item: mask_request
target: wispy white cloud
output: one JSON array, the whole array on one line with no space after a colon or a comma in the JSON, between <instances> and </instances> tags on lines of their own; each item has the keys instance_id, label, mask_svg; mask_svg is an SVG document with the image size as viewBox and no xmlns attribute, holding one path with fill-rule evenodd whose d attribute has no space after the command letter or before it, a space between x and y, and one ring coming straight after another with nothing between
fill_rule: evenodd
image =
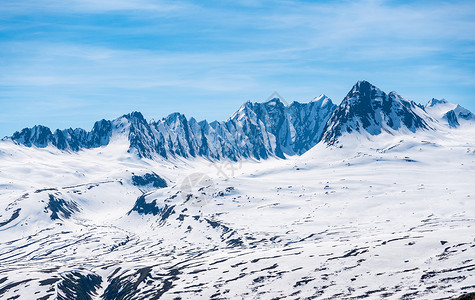
<instances>
[{"instance_id":1,"label":"wispy white cloud","mask_svg":"<svg viewBox=\"0 0 475 300\"><path fill-rule=\"evenodd\" d=\"M340 59L349 58L356 54L366 51L370 52L372 58L396 59L400 55L391 55L398 50L407 55L411 54L415 57L436 51L444 50L453 51L454 42L466 41L475 42L475 2L445 2L435 1L417 5L390 5L388 1L365 0L357 1L328 2L321 4L289 2L285 10L276 11L263 16L257 26L275 32L274 38L279 42L286 41L290 44L298 44L310 50L322 51L326 59L331 59L332 54Z\"/></svg>"},{"instance_id":2,"label":"wispy white cloud","mask_svg":"<svg viewBox=\"0 0 475 300\"><path fill-rule=\"evenodd\" d=\"M193 4L177 1L142 0L70 0L66 1L56 0L3 0L0 12L14 14L42 13L46 12L55 13L69 13L80 12L87 13L124 12L133 13L137 11L146 11L150 13L157 13L155 12L168 13L188 9L194 6Z\"/></svg>"},{"instance_id":3,"label":"wispy white cloud","mask_svg":"<svg viewBox=\"0 0 475 300\"><path fill-rule=\"evenodd\" d=\"M257 70L242 71L250 66L257 56L250 53L225 53L218 55L214 53L203 54L189 53L157 52L148 50L120 50L91 46L64 44L50 44L23 42L18 42L6 48L19 49L24 49L21 58L11 63L3 63L3 71L0 75L0 86L66 86L142 89L167 86L173 87L220 91L229 91L242 89L250 87L253 74L258 74ZM261 53L259 59L263 59L265 54Z\"/></svg>"}]
</instances>

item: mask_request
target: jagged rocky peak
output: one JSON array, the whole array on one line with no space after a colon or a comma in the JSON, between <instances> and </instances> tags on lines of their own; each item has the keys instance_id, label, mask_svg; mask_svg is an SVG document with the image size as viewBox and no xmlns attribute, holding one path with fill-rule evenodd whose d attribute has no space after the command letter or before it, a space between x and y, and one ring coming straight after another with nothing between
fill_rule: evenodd
<instances>
[{"instance_id":1,"label":"jagged rocky peak","mask_svg":"<svg viewBox=\"0 0 475 300\"><path fill-rule=\"evenodd\" d=\"M18 131L13 134L11 138L19 143L24 145L28 147L34 146L39 147L45 147L54 140L53 135L49 128L41 125L36 125L31 128L25 128L18 132Z\"/></svg>"},{"instance_id":2,"label":"jagged rocky peak","mask_svg":"<svg viewBox=\"0 0 475 300\"><path fill-rule=\"evenodd\" d=\"M286 106L287 106L279 97L275 97L265 102L264 103L265 106L268 107L277 107L282 108ZM256 103L254 104L258 104L260 103Z\"/></svg>"},{"instance_id":3,"label":"jagged rocky peak","mask_svg":"<svg viewBox=\"0 0 475 300\"><path fill-rule=\"evenodd\" d=\"M128 135L132 132L140 130L145 130L149 131L149 125L147 121L144 117L140 112L135 111L128 114L124 114L124 115L112 121L103 120L105 128L103 135L105 135L107 129L109 130L109 138L113 133L117 134L121 134ZM107 128L110 125L110 128Z\"/></svg>"},{"instance_id":4,"label":"jagged rocky peak","mask_svg":"<svg viewBox=\"0 0 475 300\"><path fill-rule=\"evenodd\" d=\"M314 98L310 103L315 103L322 107L329 105L333 105L333 103L331 99L324 94L322 94L319 96Z\"/></svg>"},{"instance_id":5,"label":"jagged rocky peak","mask_svg":"<svg viewBox=\"0 0 475 300\"><path fill-rule=\"evenodd\" d=\"M174 124L177 123L182 123L186 120L186 116L185 115L178 112L175 112L169 115L163 119L166 123L168 125Z\"/></svg>"},{"instance_id":6,"label":"jagged rocky peak","mask_svg":"<svg viewBox=\"0 0 475 300\"><path fill-rule=\"evenodd\" d=\"M388 95L388 96L393 98L396 99L401 102L402 101L408 101L401 96L395 91L391 91Z\"/></svg>"},{"instance_id":7,"label":"jagged rocky peak","mask_svg":"<svg viewBox=\"0 0 475 300\"><path fill-rule=\"evenodd\" d=\"M457 104L455 108L453 110L459 118L461 118L467 120L473 119L474 117L473 113L467 109Z\"/></svg>"},{"instance_id":8,"label":"jagged rocky peak","mask_svg":"<svg viewBox=\"0 0 475 300\"><path fill-rule=\"evenodd\" d=\"M475 120L475 117L470 111L459 105L456 105L455 108L448 111L443 115L442 119L447 121L448 125L451 127L455 128L460 126L462 122Z\"/></svg>"},{"instance_id":9,"label":"jagged rocky peak","mask_svg":"<svg viewBox=\"0 0 475 300\"><path fill-rule=\"evenodd\" d=\"M93 128L89 134L87 140L82 142L87 148L93 148L99 146L104 146L108 144L112 135L112 122L108 120L103 119L94 123Z\"/></svg>"},{"instance_id":10,"label":"jagged rocky peak","mask_svg":"<svg viewBox=\"0 0 475 300\"><path fill-rule=\"evenodd\" d=\"M323 140L330 145L336 144L339 137L345 133L351 133L355 131L361 133L367 133L371 135L377 135L384 131L391 132L399 130L408 130L414 132L418 129L429 129L430 127L426 120L430 119L428 115L417 105L414 102L406 100L395 92L387 94L367 81L358 81L352 88L334 112L325 126Z\"/></svg>"},{"instance_id":11,"label":"jagged rocky peak","mask_svg":"<svg viewBox=\"0 0 475 300\"><path fill-rule=\"evenodd\" d=\"M448 101L443 98L439 100L438 99L432 98L426 105L425 107L432 107L439 104L448 104Z\"/></svg>"},{"instance_id":12,"label":"jagged rocky peak","mask_svg":"<svg viewBox=\"0 0 475 300\"><path fill-rule=\"evenodd\" d=\"M262 103L247 101L234 113L231 116L227 121L236 120L234 121L241 120L252 118L256 118L256 110L258 106L265 105L273 100L269 100L268 102ZM271 103L275 104L279 101L278 99L274 101Z\"/></svg>"},{"instance_id":13,"label":"jagged rocky peak","mask_svg":"<svg viewBox=\"0 0 475 300\"><path fill-rule=\"evenodd\" d=\"M285 110L288 105L277 95L276 96L264 102L255 102L247 101L228 119L238 119L244 116L253 116L260 113L277 109L280 110Z\"/></svg>"},{"instance_id":14,"label":"jagged rocky peak","mask_svg":"<svg viewBox=\"0 0 475 300\"><path fill-rule=\"evenodd\" d=\"M363 80L364 81L358 81L352 88L346 96L343 101L344 102L367 104L369 104L374 101L381 100L386 94L378 88L367 81Z\"/></svg>"},{"instance_id":15,"label":"jagged rocky peak","mask_svg":"<svg viewBox=\"0 0 475 300\"><path fill-rule=\"evenodd\" d=\"M147 123L146 119L144 117L141 112L135 111L132 112L124 115L122 117L128 120L133 123L137 124L142 123Z\"/></svg>"},{"instance_id":16,"label":"jagged rocky peak","mask_svg":"<svg viewBox=\"0 0 475 300\"><path fill-rule=\"evenodd\" d=\"M427 103L425 107L425 111L427 112L437 120L443 124L445 124L453 128L459 127L461 125L466 121L471 121L475 119L474 115L467 109L457 104L452 103L444 99L439 100L434 98Z\"/></svg>"}]
</instances>

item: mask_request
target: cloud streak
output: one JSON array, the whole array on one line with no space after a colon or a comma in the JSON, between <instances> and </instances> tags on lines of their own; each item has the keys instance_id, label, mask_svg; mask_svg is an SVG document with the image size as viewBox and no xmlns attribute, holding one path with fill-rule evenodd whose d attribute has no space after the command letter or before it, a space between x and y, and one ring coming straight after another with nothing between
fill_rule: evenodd
<instances>
[{"instance_id":1,"label":"cloud streak","mask_svg":"<svg viewBox=\"0 0 475 300\"><path fill-rule=\"evenodd\" d=\"M111 12L115 12L134 13L138 11L143 11L149 13L168 13L192 8L194 5L188 4L184 2L176 1L163 1L141 0L71 0L67 1L53 0L18 0L5 0L2 4L1 12L13 15L22 15L36 13L59 13L70 14L79 12L97 14Z\"/></svg>"}]
</instances>

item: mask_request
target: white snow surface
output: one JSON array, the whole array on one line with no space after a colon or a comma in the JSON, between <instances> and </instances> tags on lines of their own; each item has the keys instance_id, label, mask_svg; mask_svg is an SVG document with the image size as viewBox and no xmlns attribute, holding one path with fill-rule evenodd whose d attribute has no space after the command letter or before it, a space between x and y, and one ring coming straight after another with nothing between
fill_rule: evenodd
<instances>
[{"instance_id":1,"label":"white snow surface","mask_svg":"<svg viewBox=\"0 0 475 300\"><path fill-rule=\"evenodd\" d=\"M453 103L451 103L444 99L441 100L433 99L425 106L426 111L439 119L443 117L443 115L449 111L450 110L455 109L457 105Z\"/></svg>"},{"instance_id":2,"label":"white snow surface","mask_svg":"<svg viewBox=\"0 0 475 300\"><path fill-rule=\"evenodd\" d=\"M113 140L108 146L71 153L63 152L51 147L39 149L15 145L9 141L0 141L0 299L18 296L22 299L62 299L67 296L61 287L69 274L93 274L102 280L90 294L93 299L117 299L120 292L127 299L151 299L156 296L166 299L270 299L274 298L301 299L312 297L319 299L444 299L475 291L475 127L470 127L401 134L383 133L377 136L345 134L336 148L320 143L303 155L260 161L211 161L200 158L184 160L140 159L129 153L126 137ZM156 189L151 186L137 187L132 184L132 174L140 175L153 172L166 180L169 187ZM52 220L48 201L51 195L76 209L70 216ZM146 214L131 210L141 195L158 209L172 208L172 214ZM193 186L191 201L183 190L190 174L210 177L206 187Z\"/></svg>"}]
</instances>

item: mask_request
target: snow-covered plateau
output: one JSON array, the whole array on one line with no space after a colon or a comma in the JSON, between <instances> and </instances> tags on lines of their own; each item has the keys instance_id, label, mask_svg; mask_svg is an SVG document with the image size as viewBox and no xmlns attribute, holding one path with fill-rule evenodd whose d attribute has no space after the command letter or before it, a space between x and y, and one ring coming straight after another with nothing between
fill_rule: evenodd
<instances>
[{"instance_id":1,"label":"snow-covered plateau","mask_svg":"<svg viewBox=\"0 0 475 300\"><path fill-rule=\"evenodd\" d=\"M312 102L286 105L276 99L263 103L246 103L225 122L197 122L175 113L157 122L146 122L138 112L110 121L102 120L89 132L78 129L51 132L46 126L23 130L0 141L0 299L375 299L450 299L475 292L475 118L468 110L443 100L433 99L425 106L406 100L394 92L387 94L363 80L355 85L338 107L324 95Z\"/></svg>"}]
</instances>

